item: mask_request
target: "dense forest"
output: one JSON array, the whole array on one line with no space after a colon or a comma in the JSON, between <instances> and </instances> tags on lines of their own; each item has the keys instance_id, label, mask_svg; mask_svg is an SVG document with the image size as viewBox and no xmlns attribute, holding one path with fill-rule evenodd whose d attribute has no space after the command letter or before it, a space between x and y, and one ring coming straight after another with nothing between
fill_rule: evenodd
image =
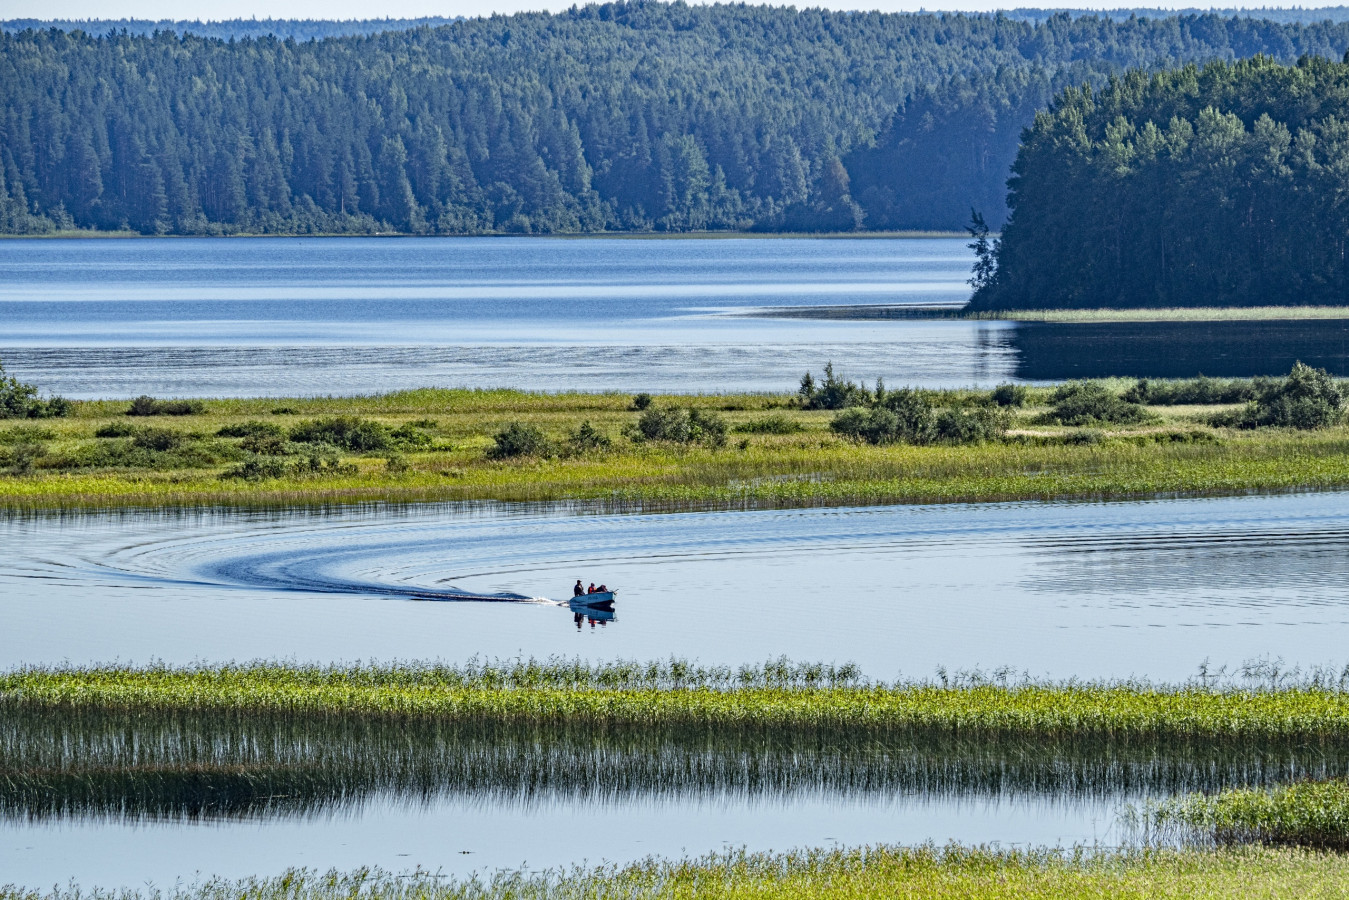
<instances>
[{"instance_id":1,"label":"dense forest","mask_svg":"<svg viewBox=\"0 0 1349 900\"><path fill-rule=\"evenodd\" d=\"M976 278L974 309L1345 304L1349 294L1349 55L1342 64L1311 56L1290 67L1267 58L1186 67L1154 74L1130 72L1098 90L1069 88L1037 117L1016 158L1010 183L1011 217Z\"/></svg>"},{"instance_id":2,"label":"dense forest","mask_svg":"<svg viewBox=\"0 0 1349 900\"><path fill-rule=\"evenodd\" d=\"M859 228L959 228L977 206L995 228L1003 221L1004 182L1022 129L1055 94L1070 85L1100 85L1114 72L1265 54L1288 62L1307 54L1340 57L1349 45L1349 23L1280 24L1248 17L1182 16L1161 19L1055 16L1036 22L1005 16L854 13L738 5L691 6L638 0L543 13L460 20L445 25L303 41L269 36L230 40L177 32L92 34L53 28L0 34L0 232L25 233L77 227L160 233L549 233L615 230L849 230Z\"/></svg>"}]
</instances>

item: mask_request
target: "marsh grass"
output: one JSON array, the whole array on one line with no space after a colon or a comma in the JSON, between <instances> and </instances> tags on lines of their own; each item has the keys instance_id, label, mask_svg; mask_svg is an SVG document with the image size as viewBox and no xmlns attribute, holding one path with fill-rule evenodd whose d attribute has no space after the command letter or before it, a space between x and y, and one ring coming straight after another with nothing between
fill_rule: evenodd
<instances>
[{"instance_id":1,"label":"marsh grass","mask_svg":"<svg viewBox=\"0 0 1349 900\"><path fill-rule=\"evenodd\" d=\"M678 397L678 406L716 414L740 439L725 448L628 439L641 416L626 394L532 394L510 391L411 391L368 397L286 400L210 400L205 414L156 421L155 428L182 434L171 451L138 447L122 402L76 402L70 418L44 421L41 444L26 440L28 426L0 427L0 465L10 466L8 447L26 445L25 467L0 476L0 506L15 508L187 505L279 505L428 500L558 502L581 501L612 509L728 508L1061 498L1093 499L1341 488L1349 485L1349 429L1342 426L1300 435L1277 429L1249 431L1208 427L1213 407L1157 407L1157 423L1095 430L1089 443L1076 442L1083 429L1038 425L1052 391L1031 387L1005 441L963 447L860 444L829 432L832 412L795 409L790 395ZM394 443L403 463L389 467L390 449L336 450L343 458L321 469L256 464L246 472L240 467L255 456L304 456L315 446L283 439L313 423L342 417L376 424ZM494 436L509 422L540 431L557 452L493 460ZM977 408L989 392L932 392L947 409ZM585 425L610 441L575 442ZM1157 435L1201 433L1204 440L1158 440ZM676 398L657 397L652 408L672 406ZM1124 390L1132 382L1104 382L1112 391ZM226 471L249 476L221 480Z\"/></svg>"},{"instance_id":2,"label":"marsh grass","mask_svg":"<svg viewBox=\"0 0 1349 900\"><path fill-rule=\"evenodd\" d=\"M1269 687L1192 683L1170 686L1141 683L1048 683L978 678L966 681L866 682L851 668L777 662L737 669L695 666L686 662L589 664L565 659L502 664L323 667L261 663L192 668L24 668L0 675L0 703L7 708L189 711L224 710L303 714L348 714L467 723L520 724L584 724L595 726L803 729L859 736L937 732L964 737L1003 737L1028 739L1191 740L1210 742L1295 739L1334 747L1349 740L1349 697L1343 673Z\"/></svg>"},{"instance_id":3,"label":"marsh grass","mask_svg":"<svg viewBox=\"0 0 1349 900\"><path fill-rule=\"evenodd\" d=\"M753 898L757 900L890 897L911 900L1045 900L1052 898L1134 898L1211 900L1281 898L1344 898L1349 877L1349 857L1290 850L1246 849L1218 853L1189 850L1066 851L945 847L909 848L879 845L861 848L815 849L781 853L749 853L741 849L684 859L649 858L635 863L537 872L507 871L459 879L422 871L398 874L365 868L346 873L291 870L276 877L210 880L191 884L106 891L70 886L41 891L0 887L2 900L486 900L609 900Z\"/></svg>"},{"instance_id":4,"label":"marsh grass","mask_svg":"<svg viewBox=\"0 0 1349 900\"><path fill-rule=\"evenodd\" d=\"M741 722L710 728L412 720L342 713L302 714L224 709L202 710L53 709L0 704L0 818L23 820L54 818L159 819L307 815L317 811L356 808L377 795L421 803L442 796L473 796L523 806L563 798L607 801L637 797L792 797L804 794L885 799L896 795L986 800L1031 796L1044 800L1117 799L1272 785L1292 780L1349 773L1349 747L1311 746L1275 739L1244 744L1152 741L1123 745L1107 740L1069 738L1040 741L1030 748L1023 739L969 739L928 728L885 737L816 727L763 729Z\"/></svg>"},{"instance_id":5,"label":"marsh grass","mask_svg":"<svg viewBox=\"0 0 1349 900\"><path fill-rule=\"evenodd\" d=\"M1262 789L1234 788L1210 795L1196 794L1155 802L1135 810L1134 826L1154 840L1179 838L1189 843L1229 846L1242 844L1293 845L1340 851L1349 850L1349 780L1342 778L1306 779Z\"/></svg>"}]
</instances>

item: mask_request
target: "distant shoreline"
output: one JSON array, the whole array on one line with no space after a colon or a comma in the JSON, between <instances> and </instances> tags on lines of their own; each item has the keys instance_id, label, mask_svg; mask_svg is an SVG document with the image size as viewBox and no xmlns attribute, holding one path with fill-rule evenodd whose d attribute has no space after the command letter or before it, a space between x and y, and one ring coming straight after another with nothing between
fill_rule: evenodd
<instances>
[{"instance_id":1,"label":"distant shoreline","mask_svg":"<svg viewBox=\"0 0 1349 900\"><path fill-rule=\"evenodd\" d=\"M1067 324L1314 320L1349 321L1349 306L1182 307L1162 308L1038 309L967 312L964 307L949 305L880 305L854 304L856 305L759 307L739 314L747 317L857 321L912 320L943 320Z\"/></svg>"},{"instance_id":2,"label":"distant shoreline","mask_svg":"<svg viewBox=\"0 0 1349 900\"><path fill-rule=\"evenodd\" d=\"M402 233L380 233L366 234L336 233L288 234L242 233L223 235L189 234L146 235L132 231L94 231L77 229L29 235L13 234L0 234L0 240L123 239L203 239L377 238L386 239L409 238L453 239L474 238L519 238L576 240L597 239L674 240L741 239L951 239L967 237L963 232L932 230L867 231L853 232L763 232L751 231L659 232L607 232L528 234L496 233L441 235Z\"/></svg>"}]
</instances>

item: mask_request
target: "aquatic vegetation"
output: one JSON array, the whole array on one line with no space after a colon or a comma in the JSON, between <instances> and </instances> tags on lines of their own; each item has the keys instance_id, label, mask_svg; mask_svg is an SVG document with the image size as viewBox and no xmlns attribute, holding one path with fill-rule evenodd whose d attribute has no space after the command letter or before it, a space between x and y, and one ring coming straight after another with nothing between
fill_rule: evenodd
<instances>
[{"instance_id":1,"label":"aquatic vegetation","mask_svg":"<svg viewBox=\"0 0 1349 900\"><path fill-rule=\"evenodd\" d=\"M1264 789L1243 788L1226 790L1215 794L1194 794L1156 802L1134 811L1139 819L1135 826L1154 839L1178 836L1187 841L1227 846L1241 844L1294 845L1343 851L1349 850L1349 781L1344 778L1301 780Z\"/></svg>"},{"instance_id":2,"label":"aquatic vegetation","mask_svg":"<svg viewBox=\"0 0 1349 900\"><path fill-rule=\"evenodd\" d=\"M788 853L751 853L741 850L683 859L648 858L637 863L539 872L508 872L458 879L422 871L398 874L365 868L346 873L295 869L274 877L213 880L161 889L149 887L115 892L68 886L43 891L0 887L0 900L333 900L602 900L754 898L758 900L893 897L911 900L996 900L1100 897L1203 900L1343 897L1349 876L1349 856L1290 850L1251 848L1216 853L1191 850L1000 850L957 846L911 848L877 845L868 847L800 850Z\"/></svg>"},{"instance_id":3,"label":"aquatic vegetation","mask_svg":"<svg viewBox=\"0 0 1349 900\"><path fill-rule=\"evenodd\" d=\"M374 795L396 795L415 802L447 795L476 795L524 805L552 797L583 798L734 796L788 797L814 793L885 798L898 794L981 799L1032 796L1046 799L1142 797L1259 786L1349 773L1349 746L1304 745L1295 741L1201 742L1140 741L1127 744L1072 737L1042 740L964 738L935 729L859 739L855 731L814 727L761 729L733 724L713 728L637 724L459 722L339 713L300 714L243 709L165 710L47 707L0 703L0 817L23 819L64 816L127 818L287 815L358 805Z\"/></svg>"},{"instance_id":4,"label":"aquatic vegetation","mask_svg":"<svg viewBox=\"0 0 1349 900\"><path fill-rule=\"evenodd\" d=\"M877 735L939 731L964 737L1087 738L1122 742L1162 740L1211 742L1292 739L1334 746L1349 740L1349 694L1341 684L1317 682L1279 688L1188 685L1008 683L984 680L961 684L930 682L869 683L860 681L854 668L783 663L737 669L697 667L684 662L589 664L578 661L529 661L506 665L478 664L459 666L404 664L381 667L324 667L269 664L191 668L27 668L0 675L0 704L11 707L66 709L243 710L354 714L476 722L810 729Z\"/></svg>"},{"instance_id":5,"label":"aquatic vegetation","mask_svg":"<svg viewBox=\"0 0 1349 900\"><path fill-rule=\"evenodd\" d=\"M173 423L185 437L175 450L155 451L132 445L137 429L123 416L124 402L78 401L69 418L46 421L41 441L25 441L27 427L0 429L0 446L34 443L15 467L7 450L0 461L0 504L11 508L143 505L245 505L418 500L582 501L606 509L729 508L1066 498L1127 498L1163 495L1323 489L1349 486L1349 429L1342 426L1303 433L1266 429L1216 431L1206 423L1212 414L1162 407L1159 424L1082 428L1038 425L1051 391L1029 387L1026 408L996 407L989 391L885 391L883 410L920 406L926 435L952 431L952 439L871 444L830 431L830 412L802 410L788 394L678 397L679 434L686 415L716 442L717 423L743 436L733 447L630 438L650 410L675 409L675 398L661 398L643 414L633 410L630 395L423 390L365 397L299 399L277 408L274 400L218 399L202 414ZM374 423L388 436L388 449L356 452L325 443L297 443L285 437L316 422L340 417ZM520 456L506 466L490 454L504 421L539 430L550 444L549 452ZM261 458L298 458L311 450L341 461L316 467L262 463ZM1001 439L963 427L986 419L999 429L1008 415L1010 432ZM610 442L573 442L586 425ZM397 452L407 465L391 471L384 459ZM274 408L294 411L261 421ZM767 412L772 429L756 428ZM1129 385L1103 382L1113 392Z\"/></svg>"}]
</instances>

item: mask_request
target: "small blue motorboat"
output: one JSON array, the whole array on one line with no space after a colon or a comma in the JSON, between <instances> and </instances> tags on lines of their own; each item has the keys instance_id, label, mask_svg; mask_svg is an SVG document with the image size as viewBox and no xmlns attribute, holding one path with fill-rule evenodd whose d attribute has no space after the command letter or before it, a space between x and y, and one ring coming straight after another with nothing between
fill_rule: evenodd
<instances>
[{"instance_id":1,"label":"small blue motorboat","mask_svg":"<svg viewBox=\"0 0 1349 900\"><path fill-rule=\"evenodd\" d=\"M616 597L617 590L599 592L585 593L573 596L571 603L572 607L612 607Z\"/></svg>"}]
</instances>

